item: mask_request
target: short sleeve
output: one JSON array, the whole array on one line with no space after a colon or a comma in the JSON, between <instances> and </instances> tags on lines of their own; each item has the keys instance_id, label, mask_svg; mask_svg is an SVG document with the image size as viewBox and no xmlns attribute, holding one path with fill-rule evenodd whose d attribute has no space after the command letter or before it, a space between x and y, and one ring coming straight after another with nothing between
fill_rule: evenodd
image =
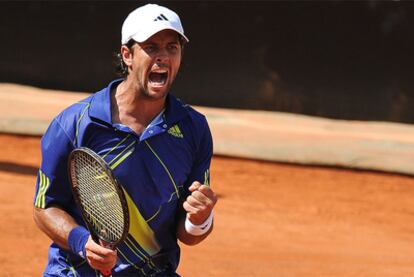
<instances>
[{"instance_id":1,"label":"short sleeve","mask_svg":"<svg viewBox=\"0 0 414 277\"><path fill-rule=\"evenodd\" d=\"M210 169L211 161L213 154L213 142L211 133L208 125L205 119L202 126L203 133L202 131L196 153L195 161L192 167L192 169L187 179L186 186L190 186L192 182L197 181L203 184L210 185Z\"/></svg>"},{"instance_id":2,"label":"short sleeve","mask_svg":"<svg viewBox=\"0 0 414 277\"><path fill-rule=\"evenodd\" d=\"M36 190L34 200L35 207L44 209L51 205L57 205L61 207L68 207L71 201L73 201L67 171L67 162L69 153L73 149L73 145L68 135L59 123L57 119L54 119L48 128L41 140L41 146L42 162L38 174L36 184Z\"/></svg>"}]
</instances>

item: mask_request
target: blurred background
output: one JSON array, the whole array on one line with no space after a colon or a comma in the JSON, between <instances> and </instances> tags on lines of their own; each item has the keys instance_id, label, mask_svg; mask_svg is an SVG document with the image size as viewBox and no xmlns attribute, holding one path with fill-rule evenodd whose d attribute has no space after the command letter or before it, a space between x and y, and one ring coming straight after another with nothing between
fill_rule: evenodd
<instances>
[{"instance_id":1,"label":"blurred background","mask_svg":"<svg viewBox=\"0 0 414 277\"><path fill-rule=\"evenodd\" d=\"M215 213L217 217L213 237L192 249L183 248L179 272L184 276L372 276L414 276L414 205L414 92L413 59L414 1L152 1L169 7L179 14L190 42L186 47L181 71L173 87L173 93L206 115L214 138L214 154L211 173L220 199ZM123 21L128 13L147 1L0 1L0 231L1 235L0 268L9 277L40 276L44 268L50 240L36 227L31 217L36 174L40 161L40 138L52 118L66 106L83 98L82 92L91 93L101 89L116 77L114 56L120 46L120 32ZM22 264L22 250L15 245L24 245L25 260ZM77 93L61 93L62 89ZM358 170L342 170L339 166Z\"/></svg>"},{"instance_id":2,"label":"blurred background","mask_svg":"<svg viewBox=\"0 0 414 277\"><path fill-rule=\"evenodd\" d=\"M338 1L150 1L170 7L179 14L190 42L186 47L181 71L173 88L173 93L188 103L201 106L288 112L338 119L386 121L414 123L413 33L414 27L414 2L404 1ZM125 16L135 8L149 1L1 1L0 6L0 81L24 84L45 88L84 92L93 92L102 88L115 77L114 55L120 47L120 29Z\"/></svg>"}]
</instances>

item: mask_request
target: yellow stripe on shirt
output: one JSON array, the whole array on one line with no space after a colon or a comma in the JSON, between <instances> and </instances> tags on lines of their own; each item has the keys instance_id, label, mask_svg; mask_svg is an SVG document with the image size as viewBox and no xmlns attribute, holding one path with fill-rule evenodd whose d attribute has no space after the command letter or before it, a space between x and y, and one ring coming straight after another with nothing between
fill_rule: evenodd
<instances>
[{"instance_id":1,"label":"yellow stripe on shirt","mask_svg":"<svg viewBox=\"0 0 414 277\"><path fill-rule=\"evenodd\" d=\"M157 241L154 233L136 206L131 198L125 190L124 190L129 210L130 222L129 233L140 246L151 256L157 254L161 249Z\"/></svg>"},{"instance_id":2,"label":"yellow stripe on shirt","mask_svg":"<svg viewBox=\"0 0 414 277\"><path fill-rule=\"evenodd\" d=\"M86 105L84 109L82 111L80 116L78 120L77 120L75 133L75 137L73 141L73 144L76 145L78 137L79 127L81 121L86 112L89 108L90 107L90 103L86 102L77 102L80 104L84 104Z\"/></svg>"},{"instance_id":3,"label":"yellow stripe on shirt","mask_svg":"<svg viewBox=\"0 0 414 277\"><path fill-rule=\"evenodd\" d=\"M36 198L35 205L36 207L44 209L46 205L45 202L45 196L46 192L50 185L50 180L40 169L39 172L39 187Z\"/></svg>"},{"instance_id":4,"label":"yellow stripe on shirt","mask_svg":"<svg viewBox=\"0 0 414 277\"><path fill-rule=\"evenodd\" d=\"M133 147L136 143L136 141L134 141L128 145L125 149L109 162L110 166L111 169L113 170L121 163L131 154L133 153L134 149ZM125 152L126 152L122 157L121 155Z\"/></svg>"},{"instance_id":5,"label":"yellow stripe on shirt","mask_svg":"<svg viewBox=\"0 0 414 277\"><path fill-rule=\"evenodd\" d=\"M39 203L41 192L43 188L43 175L41 171L39 170L38 176L39 180L39 182L37 194L35 202L35 207L40 207Z\"/></svg>"},{"instance_id":6,"label":"yellow stripe on shirt","mask_svg":"<svg viewBox=\"0 0 414 277\"><path fill-rule=\"evenodd\" d=\"M178 198L180 198L179 191L177 186L169 170L165 164L158 155L148 142L149 141L145 140L145 143L157 159L163 167L166 172L168 175L173 185Z\"/></svg>"},{"instance_id":7,"label":"yellow stripe on shirt","mask_svg":"<svg viewBox=\"0 0 414 277\"><path fill-rule=\"evenodd\" d=\"M119 146L131 136L129 133L128 135L115 145L115 146L102 156L102 158L104 158L113 151L119 147L117 146Z\"/></svg>"}]
</instances>

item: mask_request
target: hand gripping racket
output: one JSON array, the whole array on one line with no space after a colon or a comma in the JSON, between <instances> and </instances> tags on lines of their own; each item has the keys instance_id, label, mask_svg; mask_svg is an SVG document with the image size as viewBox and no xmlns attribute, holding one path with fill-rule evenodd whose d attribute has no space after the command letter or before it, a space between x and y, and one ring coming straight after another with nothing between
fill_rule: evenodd
<instances>
[{"instance_id":1,"label":"hand gripping racket","mask_svg":"<svg viewBox=\"0 0 414 277\"><path fill-rule=\"evenodd\" d=\"M108 248L113 249L124 240L128 232L129 226L129 215L128 208L124 193L122 189L115 179L111 170L107 163L97 154L88 148L83 147L73 150L70 154L68 162L68 169L71 182L73 195L93 240L103 246ZM111 276L111 271L106 272L101 272L101 276Z\"/></svg>"}]
</instances>

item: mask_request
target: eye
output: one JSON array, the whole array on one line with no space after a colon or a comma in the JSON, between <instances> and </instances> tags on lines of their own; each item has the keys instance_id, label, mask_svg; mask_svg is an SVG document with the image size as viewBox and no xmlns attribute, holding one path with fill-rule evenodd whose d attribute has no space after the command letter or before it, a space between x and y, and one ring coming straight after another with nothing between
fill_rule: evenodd
<instances>
[{"instance_id":1,"label":"eye","mask_svg":"<svg viewBox=\"0 0 414 277\"><path fill-rule=\"evenodd\" d=\"M153 45L148 45L144 47L144 50L148 53L153 53L158 49Z\"/></svg>"},{"instance_id":2,"label":"eye","mask_svg":"<svg viewBox=\"0 0 414 277\"><path fill-rule=\"evenodd\" d=\"M179 49L179 45L175 43L173 44L169 44L167 47L168 51L172 53L177 53Z\"/></svg>"}]
</instances>

